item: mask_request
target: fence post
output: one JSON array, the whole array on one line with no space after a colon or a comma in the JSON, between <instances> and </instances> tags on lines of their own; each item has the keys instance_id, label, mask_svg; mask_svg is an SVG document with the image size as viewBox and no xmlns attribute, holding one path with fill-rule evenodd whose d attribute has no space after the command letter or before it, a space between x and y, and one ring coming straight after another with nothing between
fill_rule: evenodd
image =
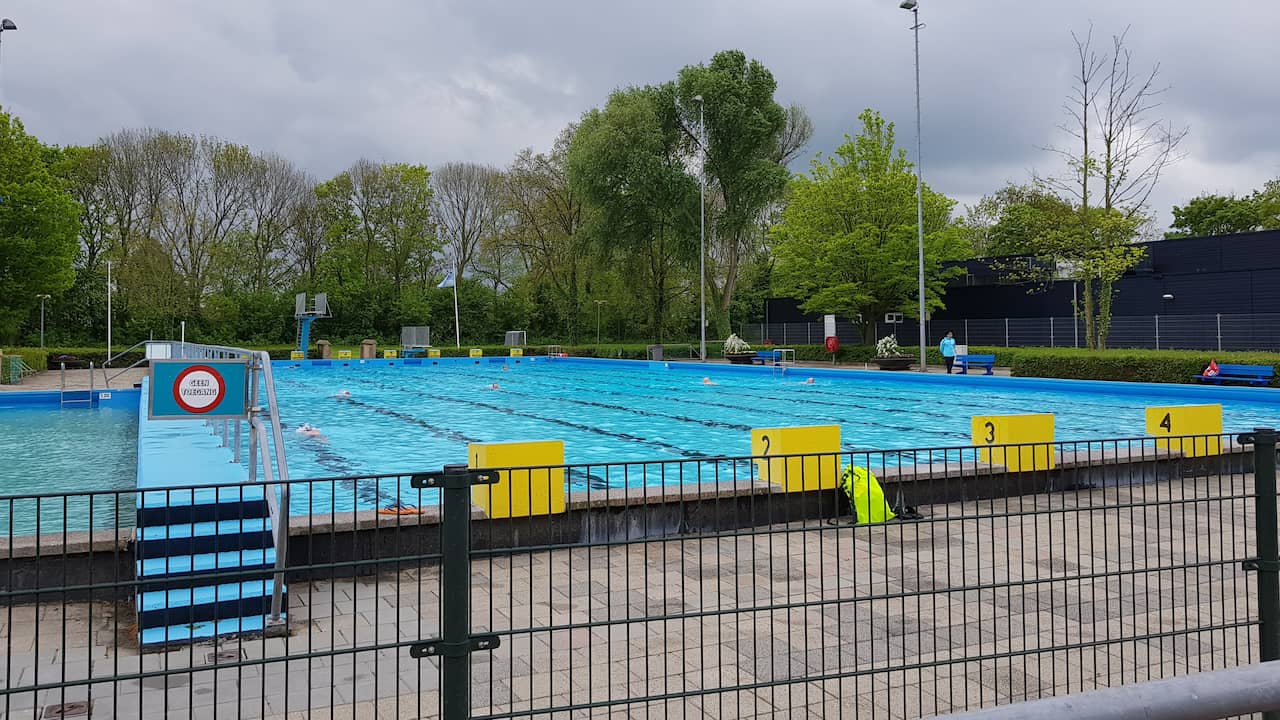
<instances>
[{"instance_id":1,"label":"fence post","mask_svg":"<svg viewBox=\"0 0 1280 720\"><path fill-rule=\"evenodd\" d=\"M465 464L446 465L441 472L412 476L411 485L415 488L440 488L441 516L440 542L441 550L440 619L441 623L441 637L410 645L410 656L418 659L429 656L441 656L440 715L442 720L468 720L471 716L471 654L477 650L490 650L499 646L498 635L475 635L471 634L470 583L470 553L472 484L493 484L498 473L472 470Z\"/></svg>"},{"instance_id":2,"label":"fence post","mask_svg":"<svg viewBox=\"0 0 1280 720\"><path fill-rule=\"evenodd\" d=\"M1217 343L1217 349L1220 353L1222 350L1222 344L1221 321L1221 313L1216 313Z\"/></svg>"},{"instance_id":3,"label":"fence post","mask_svg":"<svg viewBox=\"0 0 1280 720\"><path fill-rule=\"evenodd\" d=\"M1005 331L1006 347L1010 346L1009 320L1007 316L1004 320L1005 327Z\"/></svg>"},{"instance_id":4,"label":"fence post","mask_svg":"<svg viewBox=\"0 0 1280 720\"><path fill-rule=\"evenodd\" d=\"M1055 343L1054 334L1054 319L1051 315L1049 318L1050 330L1050 348L1054 347L1054 341Z\"/></svg>"},{"instance_id":5,"label":"fence post","mask_svg":"<svg viewBox=\"0 0 1280 720\"><path fill-rule=\"evenodd\" d=\"M968 321L967 317L964 321L964 331L965 341L966 347L969 343L969 334Z\"/></svg>"},{"instance_id":6,"label":"fence post","mask_svg":"<svg viewBox=\"0 0 1280 720\"><path fill-rule=\"evenodd\" d=\"M1159 324L1159 315L1155 313L1154 317L1155 337L1155 349L1160 350Z\"/></svg>"},{"instance_id":7,"label":"fence post","mask_svg":"<svg viewBox=\"0 0 1280 720\"><path fill-rule=\"evenodd\" d=\"M1257 589L1259 612L1260 658L1263 662L1280 659L1280 529L1277 525L1276 432L1273 428L1259 428L1240 437L1242 443L1252 442L1254 446L1254 468L1257 560L1253 568L1257 574ZM1263 713L1264 720L1280 720L1280 712Z\"/></svg>"},{"instance_id":8,"label":"fence post","mask_svg":"<svg viewBox=\"0 0 1280 720\"><path fill-rule=\"evenodd\" d=\"M1078 315L1073 314L1072 318L1074 337L1074 347L1079 349L1079 319Z\"/></svg>"},{"instance_id":9,"label":"fence post","mask_svg":"<svg viewBox=\"0 0 1280 720\"><path fill-rule=\"evenodd\" d=\"M811 335L812 323L806 322L806 345L812 345L812 340Z\"/></svg>"},{"instance_id":10,"label":"fence post","mask_svg":"<svg viewBox=\"0 0 1280 720\"><path fill-rule=\"evenodd\" d=\"M787 326L790 324L784 322L782 325L782 345L784 346L788 344L787 335Z\"/></svg>"}]
</instances>

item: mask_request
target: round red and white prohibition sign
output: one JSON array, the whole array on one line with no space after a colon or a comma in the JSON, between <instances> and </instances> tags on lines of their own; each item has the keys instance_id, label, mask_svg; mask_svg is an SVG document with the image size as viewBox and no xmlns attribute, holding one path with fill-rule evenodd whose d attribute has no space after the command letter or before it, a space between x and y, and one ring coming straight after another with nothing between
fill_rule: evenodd
<instances>
[{"instance_id":1,"label":"round red and white prohibition sign","mask_svg":"<svg viewBox=\"0 0 1280 720\"><path fill-rule=\"evenodd\" d=\"M195 414L202 414L210 411L220 403L226 394L226 384L220 373L206 365L195 365L185 369L176 377L173 387L173 396L177 405L187 412Z\"/></svg>"}]
</instances>

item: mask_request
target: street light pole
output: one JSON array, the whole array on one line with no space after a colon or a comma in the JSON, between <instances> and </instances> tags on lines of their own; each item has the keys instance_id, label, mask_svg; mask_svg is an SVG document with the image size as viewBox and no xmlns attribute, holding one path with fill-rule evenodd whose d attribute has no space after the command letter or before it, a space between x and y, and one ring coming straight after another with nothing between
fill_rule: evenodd
<instances>
[{"instance_id":1,"label":"street light pole","mask_svg":"<svg viewBox=\"0 0 1280 720\"><path fill-rule=\"evenodd\" d=\"M601 311L602 305L608 302L605 300L594 300L597 306L597 346L599 346L601 342Z\"/></svg>"},{"instance_id":2,"label":"street light pole","mask_svg":"<svg viewBox=\"0 0 1280 720\"><path fill-rule=\"evenodd\" d=\"M51 296L47 294L40 294L36 296L40 299L40 347L43 351L45 347L45 301L51 298Z\"/></svg>"},{"instance_id":3,"label":"street light pole","mask_svg":"<svg viewBox=\"0 0 1280 720\"><path fill-rule=\"evenodd\" d=\"M916 236L919 242L920 320L920 372L925 373L929 372L924 347L928 340L925 336L924 325L924 162L920 145L920 28L924 27L920 22L920 10L918 0L902 0L900 8L911 11L911 31L915 32L915 222Z\"/></svg>"},{"instance_id":4,"label":"street light pole","mask_svg":"<svg viewBox=\"0 0 1280 720\"><path fill-rule=\"evenodd\" d=\"M9 18L0 19L0 39L2 39L2 35L4 31L15 31L17 28L16 24ZM0 102L3 98L2 88L0 88Z\"/></svg>"},{"instance_id":5,"label":"street light pole","mask_svg":"<svg viewBox=\"0 0 1280 720\"><path fill-rule=\"evenodd\" d=\"M705 201L706 176L705 169L706 159L704 110L705 104L702 96L698 95L693 98L699 105L699 134L698 138L700 157L699 167L700 181L700 252L699 256L700 278L700 360L706 362L706 326L705 275Z\"/></svg>"},{"instance_id":6,"label":"street light pole","mask_svg":"<svg viewBox=\"0 0 1280 720\"><path fill-rule=\"evenodd\" d=\"M107 359L111 359L112 336L112 261L106 260L107 275L106 294L107 327L107 350L106 355Z\"/></svg>"}]
</instances>

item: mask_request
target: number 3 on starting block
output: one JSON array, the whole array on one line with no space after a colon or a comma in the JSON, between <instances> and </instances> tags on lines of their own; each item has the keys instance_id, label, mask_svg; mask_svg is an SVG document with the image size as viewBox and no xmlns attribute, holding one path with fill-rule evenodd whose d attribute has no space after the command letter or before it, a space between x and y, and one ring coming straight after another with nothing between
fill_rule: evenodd
<instances>
[{"instance_id":1,"label":"number 3 on starting block","mask_svg":"<svg viewBox=\"0 0 1280 720\"><path fill-rule=\"evenodd\" d=\"M992 416L973 416L972 421L972 441L979 449L979 456L982 462L1004 466L1012 472L1053 469L1056 465L1056 457L1052 443L1054 438L1054 416L1050 414L1031 414L1026 415Z\"/></svg>"},{"instance_id":2,"label":"number 3 on starting block","mask_svg":"<svg viewBox=\"0 0 1280 720\"><path fill-rule=\"evenodd\" d=\"M1153 407L1146 408L1146 433L1157 438L1156 447L1182 453L1186 458L1221 454L1222 405L1209 405Z\"/></svg>"}]
</instances>

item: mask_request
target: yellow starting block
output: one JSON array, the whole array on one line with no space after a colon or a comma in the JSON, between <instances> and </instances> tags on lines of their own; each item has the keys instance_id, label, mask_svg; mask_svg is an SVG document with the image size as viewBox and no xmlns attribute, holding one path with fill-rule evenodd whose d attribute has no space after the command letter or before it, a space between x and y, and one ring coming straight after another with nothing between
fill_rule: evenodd
<instances>
[{"instance_id":1,"label":"yellow starting block","mask_svg":"<svg viewBox=\"0 0 1280 720\"><path fill-rule=\"evenodd\" d=\"M752 429L752 451L761 481L778 483L787 492L818 489L836 488L839 480L840 427L836 425L818 426ZM815 455L803 457L765 457L777 455L792 455L814 453Z\"/></svg>"},{"instance_id":2,"label":"yellow starting block","mask_svg":"<svg viewBox=\"0 0 1280 720\"><path fill-rule=\"evenodd\" d=\"M979 456L982 462L1004 466L1012 472L1053 469L1056 465L1056 455L1054 445L1054 414L1030 414L1024 415L990 416L972 416L972 441L979 449ZM1012 444L1016 447L1002 447Z\"/></svg>"}]
</instances>

